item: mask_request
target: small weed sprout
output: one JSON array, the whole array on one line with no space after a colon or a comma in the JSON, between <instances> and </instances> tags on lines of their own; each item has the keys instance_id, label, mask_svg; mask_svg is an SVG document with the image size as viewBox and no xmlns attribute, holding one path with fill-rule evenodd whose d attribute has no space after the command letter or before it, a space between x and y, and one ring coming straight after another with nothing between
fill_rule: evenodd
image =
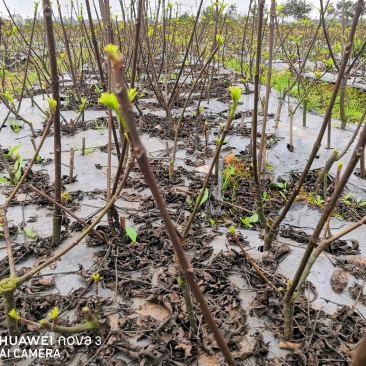
<instances>
[{"instance_id":1,"label":"small weed sprout","mask_svg":"<svg viewBox=\"0 0 366 366\"><path fill-rule=\"evenodd\" d=\"M318 195L314 196L313 193L309 193L307 197L307 203L317 206L321 207L324 203L325 202L320 195Z\"/></svg>"},{"instance_id":2,"label":"small weed sprout","mask_svg":"<svg viewBox=\"0 0 366 366\"><path fill-rule=\"evenodd\" d=\"M84 155L88 155L94 152L94 148L87 148L86 150L85 148ZM76 151L80 151L81 153L81 149L79 147L75 146L74 145L74 150Z\"/></svg>"},{"instance_id":3,"label":"small weed sprout","mask_svg":"<svg viewBox=\"0 0 366 366\"><path fill-rule=\"evenodd\" d=\"M67 192L63 192L61 195L61 203L64 204L73 200L73 196L69 193Z\"/></svg>"},{"instance_id":4,"label":"small weed sprout","mask_svg":"<svg viewBox=\"0 0 366 366\"><path fill-rule=\"evenodd\" d=\"M253 227L252 223L257 223L258 221L258 216L259 215L255 214L254 215L243 218L240 217L240 221L248 228L249 228Z\"/></svg>"},{"instance_id":5,"label":"small weed sprout","mask_svg":"<svg viewBox=\"0 0 366 366\"><path fill-rule=\"evenodd\" d=\"M22 128L22 126L14 119L9 119L9 122L10 126L14 133L18 133Z\"/></svg>"},{"instance_id":6,"label":"small weed sprout","mask_svg":"<svg viewBox=\"0 0 366 366\"><path fill-rule=\"evenodd\" d=\"M22 173L23 160L20 155L18 151L17 150L14 154L15 160L16 158L14 165L14 181L11 183L16 184L20 180Z\"/></svg>"},{"instance_id":7,"label":"small weed sprout","mask_svg":"<svg viewBox=\"0 0 366 366\"><path fill-rule=\"evenodd\" d=\"M37 234L33 233L29 228L25 227L24 226L24 231L27 237L32 240L32 239L36 239L37 238Z\"/></svg>"},{"instance_id":8,"label":"small weed sprout","mask_svg":"<svg viewBox=\"0 0 366 366\"><path fill-rule=\"evenodd\" d=\"M94 123L94 124L98 131L100 135L105 135L106 129L105 124L104 126L103 122L98 123L98 122L95 118Z\"/></svg>"},{"instance_id":9,"label":"small weed sprout","mask_svg":"<svg viewBox=\"0 0 366 366\"><path fill-rule=\"evenodd\" d=\"M209 191L208 188L206 188L204 194L200 203L200 206L207 200L209 195Z\"/></svg>"},{"instance_id":10,"label":"small weed sprout","mask_svg":"<svg viewBox=\"0 0 366 366\"><path fill-rule=\"evenodd\" d=\"M350 193L346 194L343 198L343 203L347 205L348 206L352 206L352 204L353 204L351 200L352 195L353 194Z\"/></svg>"},{"instance_id":11,"label":"small weed sprout","mask_svg":"<svg viewBox=\"0 0 366 366\"><path fill-rule=\"evenodd\" d=\"M361 201L361 198L357 198L356 201L358 207L365 207L366 205L366 201Z\"/></svg>"},{"instance_id":12,"label":"small weed sprout","mask_svg":"<svg viewBox=\"0 0 366 366\"><path fill-rule=\"evenodd\" d=\"M265 202L266 202L271 199L270 195L265 191L264 190L262 197L262 201Z\"/></svg>"},{"instance_id":13,"label":"small weed sprout","mask_svg":"<svg viewBox=\"0 0 366 366\"><path fill-rule=\"evenodd\" d=\"M126 226L126 233L127 237L129 237L133 243L136 243L137 239L137 233L132 227L128 226Z\"/></svg>"},{"instance_id":14,"label":"small weed sprout","mask_svg":"<svg viewBox=\"0 0 366 366\"><path fill-rule=\"evenodd\" d=\"M233 178L234 178L235 181L235 168L234 164L231 164L228 168L224 169L223 173L224 179L223 178L222 188L224 192L227 189Z\"/></svg>"}]
</instances>

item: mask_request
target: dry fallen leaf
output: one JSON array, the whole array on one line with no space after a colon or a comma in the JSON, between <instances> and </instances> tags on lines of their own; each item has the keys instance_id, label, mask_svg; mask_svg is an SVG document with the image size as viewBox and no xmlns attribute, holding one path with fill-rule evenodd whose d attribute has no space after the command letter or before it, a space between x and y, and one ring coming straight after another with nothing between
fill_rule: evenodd
<instances>
[{"instance_id":1,"label":"dry fallen leaf","mask_svg":"<svg viewBox=\"0 0 366 366\"><path fill-rule=\"evenodd\" d=\"M184 350L184 357L187 358L191 356L191 354L192 346L184 343L180 343L174 348L176 349L180 349Z\"/></svg>"},{"instance_id":2,"label":"dry fallen leaf","mask_svg":"<svg viewBox=\"0 0 366 366\"><path fill-rule=\"evenodd\" d=\"M42 278L39 279L39 282L41 285L49 287L54 285L55 281L55 277L51 278L51 280L49 280Z\"/></svg>"},{"instance_id":3,"label":"dry fallen leaf","mask_svg":"<svg viewBox=\"0 0 366 366\"><path fill-rule=\"evenodd\" d=\"M288 350L300 349L301 345L301 343L284 342L280 342L279 345L280 349L290 349Z\"/></svg>"},{"instance_id":4,"label":"dry fallen leaf","mask_svg":"<svg viewBox=\"0 0 366 366\"><path fill-rule=\"evenodd\" d=\"M339 269L334 271L331 277L331 283L333 291L337 293L338 294L342 293L348 282L348 276L345 271Z\"/></svg>"}]
</instances>

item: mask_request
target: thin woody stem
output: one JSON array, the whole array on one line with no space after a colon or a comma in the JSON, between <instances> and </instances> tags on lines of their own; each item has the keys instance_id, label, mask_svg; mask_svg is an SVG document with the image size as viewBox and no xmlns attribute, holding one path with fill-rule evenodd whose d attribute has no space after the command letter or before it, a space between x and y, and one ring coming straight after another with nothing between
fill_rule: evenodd
<instances>
[{"instance_id":1,"label":"thin woody stem","mask_svg":"<svg viewBox=\"0 0 366 366\"><path fill-rule=\"evenodd\" d=\"M37 267L31 270L18 279L20 284L21 284L28 280L35 274L41 270L57 260L74 247L92 231L92 230L100 221L117 200L120 194L134 163L134 159L132 157L131 161L126 168L126 171L119 187L115 195L112 196L111 199L100 213L96 218L82 234L67 246L52 257Z\"/></svg>"},{"instance_id":2,"label":"thin woody stem","mask_svg":"<svg viewBox=\"0 0 366 366\"><path fill-rule=\"evenodd\" d=\"M312 235L309 240L306 250L292 282L286 293L284 300L285 302L290 301L298 285L309 260L319 238L322 229L325 224L328 217L333 210L349 178L353 172L358 161L365 148L366 140L366 128L363 128L362 132L345 171L337 187L334 191L328 203L325 207L316 227Z\"/></svg>"},{"instance_id":3,"label":"thin woody stem","mask_svg":"<svg viewBox=\"0 0 366 366\"><path fill-rule=\"evenodd\" d=\"M29 188L34 192L46 199L50 202L57 206L66 213L72 217L84 226L88 226L88 224L83 220L76 215L71 211L61 204L55 201L55 200L39 190L35 187L29 184ZM98 231L94 230L93 229L93 233L98 236L101 240L105 240L105 239Z\"/></svg>"},{"instance_id":4,"label":"thin woody stem","mask_svg":"<svg viewBox=\"0 0 366 366\"><path fill-rule=\"evenodd\" d=\"M182 234L183 238L185 238L189 230L195 216L201 203L204 194L207 187L213 170L215 166L215 164L218 159L224 141L233 119L233 115L229 114L226 124L223 130L222 135L218 144L217 143L215 154L211 162L211 164L207 173L202 187L198 196L194 207L186 225Z\"/></svg>"},{"instance_id":5,"label":"thin woody stem","mask_svg":"<svg viewBox=\"0 0 366 366\"><path fill-rule=\"evenodd\" d=\"M47 46L49 58L49 64L51 75L51 86L52 98L57 102L55 110L53 131L54 135L54 144L53 148L54 152L54 197L57 202L61 202L62 182L62 177L61 166L62 162L61 149L62 145L61 138L60 104L60 96L59 77L56 50L56 43L53 22L53 14L50 0L43 0L43 10L45 30L47 42ZM60 244L61 240L61 210L56 206L54 206L53 215L53 231L52 240L54 244Z\"/></svg>"},{"instance_id":6,"label":"thin woody stem","mask_svg":"<svg viewBox=\"0 0 366 366\"><path fill-rule=\"evenodd\" d=\"M88 308L83 308L83 312L87 319L86 323L78 326L73 326L69 327L65 326L60 326L50 322L44 319L38 323L27 319L22 317L19 318L18 321L26 325L30 325L30 326L48 330L52 332L58 333L66 335L70 335L87 331L91 331L95 333L99 330L99 326L98 319L94 316L93 316ZM91 313L91 318L90 316Z\"/></svg>"},{"instance_id":7,"label":"thin woody stem","mask_svg":"<svg viewBox=\"0 0 366 366\"><path fill-rule=\"evenodd\" d=\"M120 111L127 124L129 129L128 133L130 142L134 153L147 183L151 191L159 210L180 265L181 271L191 288L197 301L200 305L203 314L216 340L218 346L222 352L227 363L231 366L237 365L233 357L221 332L216 323L205 298L196 279L193 269L184 251L181 239L168 213L165 201L162 195L150 164L146 150L140 139L136 126L136 119L132 109L132 105L128 96L124 71L124 59L122 55L115 55L112 61L116 85L116 95L118 99Z\"/></svg>"},{"instance_id":8,"label":"thin woody stem","mask_svg":"<svg viewBox=\"0 0 366 366\"><path fill-rule=\"evenodd\" d=\"M10 195L4 205L4 209L6 210L20 188L24 181L28 175L32 167L38 156L47 135L53 122L54 117L54 113L51 113L46 125L46 126L41 139L35 152L26 170Z\"/></svg>"},{"instance_id":9,"label":"thin woody stem","mask_svg":"<svg viewBox=\"0 0 366 366\"><path fill-rule=\"evenodd\" d=\"M362 0L358 0L353 21L349 35L347 46L345 52L333 90L331 98L324 116L322 124L319 128L319 132L306 165L285 206L273 224L268 234L265 235L265 245L272 241L277 230L290 209L293 203L305 181L308 173L315 159L317 152L319 151L324 134L328 125L328 122L331 117L332 112L345 71L351 53L353 41L356 31L358 22L363 9L364 1Z\"/></svg>"},{"instance_id":10,"label":"thin woody stem","mask_svg":"<svg viewBox=\"0 0 366 366\"><path fill-rule=\"evenodd\" d=\"M28 175L32 167L38 156L42 146L48 133L53 121L54 114L51 114L46 126L40 142L26 170L7 200L6 201L1 210L1 217L2 217L4 233L7 247L7 252L9 263L9 268L11 276L16 276L15 263L13 255L11 242L9 230L6 215L8 207L10 203L15 196L24 181Z\"/></svg>"},{"instance_id":11,"label":"thin woody stem","mask_svg":"<svg viewBox=\"0 0 366 366\"><path fill-rule=\"evenodd\" d=\"M236 234L231 234L234 239L241 250L243 254L246 259L261 278L266 283L276 292L279 293L279 291L268 278L264 275L262 271L256 264L250 256L245 250L239 240Z\"/></svg>"},{"instance_id":12,"label":"thin woody stem","mask_svg":"<svg viewBox=\"0 0 366 366\"><path fill-rule=\"evenodd\" d=\"M9 228L7 219L6 214L6 210L2 208L1 213L2 223L7 249L8 258L9 264L10 275L12 276L16 276L15 263L12 250L12 246L10 236Z\"/></svg>"},{"instance_id":13,"label":"thin woody stem","mask_svg":"<svg viewBox=\"0 0 366 366\"><path fill-rule=\"evenodd\" d=\"M320 245L322 246L326 246L345 235L350 232L351 232L362 225L366 223L366 216L363 217L363 218L346 229L333 236L332 237L322 241Z\"/></svg>"}]
</instances>

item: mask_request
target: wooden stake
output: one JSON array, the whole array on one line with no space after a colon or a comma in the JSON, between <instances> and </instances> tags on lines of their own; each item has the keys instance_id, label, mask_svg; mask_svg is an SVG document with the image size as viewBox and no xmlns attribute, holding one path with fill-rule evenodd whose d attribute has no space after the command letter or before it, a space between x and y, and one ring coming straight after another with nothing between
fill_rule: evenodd
<instances>
[{"instance_id":1,"label":"wooden stake","mask_svg":"<svg viewBox=\"0 0 366 366\"><path fill-rule=\"evenodd\" d=\"M73 182L73 178L74 162L74 149L72 146L70 149L70 155L69 172L69 183L71 183Z\"/></svg>"},{"instance_id":2,"label":"wooden stake","mask_svg":"<svg viewBox=\"0 0 366 366\"><path fill-rule=\"evenodd\" d=\"M120 223L122 230L124 230L125 232L126 228L126 218L122 216L120 216Z\"/></svg>"},{"instance_id":3,"label":"wooden stake","mask_svg":"<svg viewBox=\"0 0 366 366\"><path fill-rule=\"evenodd\" d=\"M82 140L82 156L86 155L85 154L85 137L83 137Z\"/></svg>"},{"instance_id":4,"label":"wooden stake","mask_svg":"<svg viewBox=\"0 0 366 366\"><path fill-rule=\"evenodd\" d=\"M240 130L244 130L245 124L245 112L242 112L241 117L240 126Z\"/></svg>"}]
</instances>

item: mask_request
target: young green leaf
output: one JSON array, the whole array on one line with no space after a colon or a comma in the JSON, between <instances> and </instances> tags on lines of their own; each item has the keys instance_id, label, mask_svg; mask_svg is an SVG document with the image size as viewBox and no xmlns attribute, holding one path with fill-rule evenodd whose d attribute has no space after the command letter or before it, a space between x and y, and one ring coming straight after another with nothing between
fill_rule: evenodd
<instances>
[{"instance_id":1,"label":"young green leaf","mask_svg":"<svg viewBox=\"0 0 366 366\"><path fill-rule=\"evenodd\" d=\"M14 99L9 92L5 91L7 92L4 92L3 94L7 100L11 103L14 103Z\"/></svg>"},{"instance_id":2,"label":"young green leaf","mask_svg":"<svg viewBox=\"0 0 366 366\"><path fill-rule=\"evenodd\" d=\"M242 93L242 89L239 87L238 86L234 87L230 86L229 88L229 92L230 92L234 105L235 104L236 106L239 101Z\"/></svg>"},{"instance_id":3,"label":"young green leaf","mask_svg":"<svg viewBox=\"0 0 366 366\"><path fill-rule=\"evenodd\" d=\"M117 98L113 93L102 93L100 97L98 98L98 102L112 109L116 112L118 111L119 105Z\"/></svg>"},{"instance_id":4,"label":"young green leaf","mask_svg":"<svg viewBox=\"0 0 366 366\"><path fill-rule=\"evenodd\" d=\"M218 45L219 45L223 44L224 40L223 36L218 34L216 36L216 41Z\"/></svg>"},{"instance_id":5,"label":"young green leaf","mask_svg":"<svg viewBox=\"0 0 366 366\"><path fill-rule=\"evenodd\" d=\"M279 193L286 202L287 200L286 195L281 191L279 191Z\"/></svg>"},{"instance_id":6,"label":"young green leaf","mask_svg":"<svg viewBox=\"0 0 366 366\"><path fill-rule=\"evenodd\" d=\"M131 103L132 102L133 102L138 93L136 88L130 88L132 89L128 89L128 97Z\"/></svg>"},{"instance_id":7,"label":"young green leaf","mask_svg":"<svg viewBox=\"0 0 366 366\"><path fill-rule=\"evenodd\" d=\"M137 239L137 233L132 227L128 226L126 226L126 234L132 241L133 242L135 243Z\"/></svg>"},{"instance_id":8,"label":"young green leaf","mask_svg":"<svg viewBox=\"0 0 366 366\"><path fill-rule=\"evenodd\" d=\"M49 313L47 314L51 317L50 318L54 320L58 318L59 316L59 308L57 307L55 307L53 308L51 313Z\"/></svg>"},{"instance_id":9,"label":"young green leaf","mask_svg":"<svg viewBox=\"0 0 366 366\"><path fill-rule=\"evenodd\" d=\"M61 201L63 204L69 201L72 201L73 200L73 196L69 193L67 192L63 192L61 195Z\"/></svg>"},{"instance_id":10,"label":"young green leaf","mask_svg":"<svg viewBox=\"0 0 366 366\"><path fill-rule=\"evenodd\" d=\"M98 97L98 102L111 109L114 110L117 115L118 118L123 125L125 123L122 115L119 110L119 103L117 97L112 93L102 93L100 97L99 99Z\"/></svg>"},{"instance_id":11,"label":"young green leaf","mask_svg":"<svg viewBox=\"0 0 366 366\"><path fill-rule=\"evenodd\" d=\"M353 194L349 193L345 195L343 199L346 200L348 200L352 195Z\"/></svg>"},{"instance_id":12,"label":"young green leaf","mask_svg":"<svg viewBox=\"0 0 366 366\"><path fill-rule=\"evenodd\" d=\"M84 152L86 156L87 155L88 155L94 152L94 149L92 148L87 148L87 150L86 148Z\"/></svg>"},{"instance_id":13,"label":"young green leaf","mask_svg":"<svg viewBox=\"0 0 366 366\"><path fill-rule=\"evenodd\" d=\"M317 195L316 199L316 203L319 205L322 205L325 201L322 199L320 195Z\"/></svg>"},{"instance_id":14,"label":"young green leaf","mask_svg":"<svg viewBox=\"0 0 366 366\"><path fill-rule=\"evenodd\" d=\"M240 218L241 222L247 227L249 228L253 226L250 224L250 217L246 217L244 218Z\"/></svg>"},{"instance_id":15,"label":"young green leaf","mask_svg":"<svg viewBox=\"0 0 366 366\"><path fill-rule=\"evenodd\" d=\"M113 64L118 60L118 47L117 45L109 44L105 47L105 52L109 55Z\"/></svg>"},{"instance_id":16,"label":"young green leaf","mask_svg":"<svg viewBox=\"0 0 366 366\"><path fill-rule=\"evenodd\" d=\"M13 183L16 183L20 180L22 172L21 173L21 169L18 169L15 174L15 182Z\"/></svg>"},{"instance_id":17,"label":"young green leaf","mask_svg":"<svg viewBox=\"0 0 366 366\"><path fill-rule=\"evenodd\" d=\"M12 309L9 313L9 316L16 320L19 320L20 318L20 317L17 313L15 309L16 308Z\"/></svg>"},{"instance_id":18,"label":"young green leaf","mask_svg":"<svg viewBox=\"0 0 366 366\"><path fill-rule=\"evenodd\" d=\"M51 113L55 113L56 112L57 102L56 100L52 98L48 98L48 102L50 111Z\"/></svg>"},{"instance_id":19,"label":"young green leaf","mask_svg":"<svg viewBox=\"0 0 366 366\"><path fill-rule=\"evenodd\" d=\"M19 166L20 162L19 159L17 159L14 164L14 169L16 172L19 168Z\"/></svg>"},{"instance_id":20,"label":"young green leaf","mask_svg":"<svg viewBox=\"0 0 366 366\"><path fill-rule=\"evenodd\" d=\"M250 222L253 223L257 223L258 221L258 214L253 214L255 215L250 216Z\"/></svg>"},{"instance_id":21,"label":"young green leaf","mask_svg":"<svg viewBox=\"0 0 366 366\"><path fill-rule=\"evenodd\" d=\"M206 188L204 194L200 203L201 206L208 198L209 194L208 188Z\"/></svg>"},{"instance_id":22,"label":"young green leaf","mask_svg":"<svg viewBox=\"0 0 366 366\"><path fill-rule=\"evenodd\" d=\"M26 227L24 227L24 230L26 234L29 239L36 239L37 237L37 235L31 231L31 230Z\"/></svg>"},{"instance_id":23,"label":"young green leaf","mask_svg":"<svg viewBox=\"0 0 366 366\"><path fill-rule=\"evenodd\" d=\"M98 283L100 279L100 275L98 272L92 275L92 276L95 283Z\"/></svg>"},{"instance_id":24,"label":"young green leaf","mask_svg":"<svg viewBox=\"0 0 366 366\"><path fill-rule=\"evenodd\" d=\"M256 214L251 215L253 216L242 218L240 218L241 221L246 227L250 228L252 227L251 223L255 223L258 222L258 215Z\"/></svg>"},{"instance_id":25,"label":"young green leaf","mask_svg":"<svg viewBox=\"0 0 366 366\"><path fill-rule=\"evenodd\" d=\"M8 158L12 156L12 154L22 146L22 144L17 144L19 145L14 145L14 146L10 148L9 152L6 154L5 155L6 158Z\"/></svg>"},{"instance_id":26,"label":"young green leaf","mask_svg":"<svg viewBox=\"0 0 366 366\"><path fill-rule=\"evenodd\" d=\"M236 230L234 226L232 224L229 229L229 233L233 236L236 236Z\"/></svg>"}]
</instances>

